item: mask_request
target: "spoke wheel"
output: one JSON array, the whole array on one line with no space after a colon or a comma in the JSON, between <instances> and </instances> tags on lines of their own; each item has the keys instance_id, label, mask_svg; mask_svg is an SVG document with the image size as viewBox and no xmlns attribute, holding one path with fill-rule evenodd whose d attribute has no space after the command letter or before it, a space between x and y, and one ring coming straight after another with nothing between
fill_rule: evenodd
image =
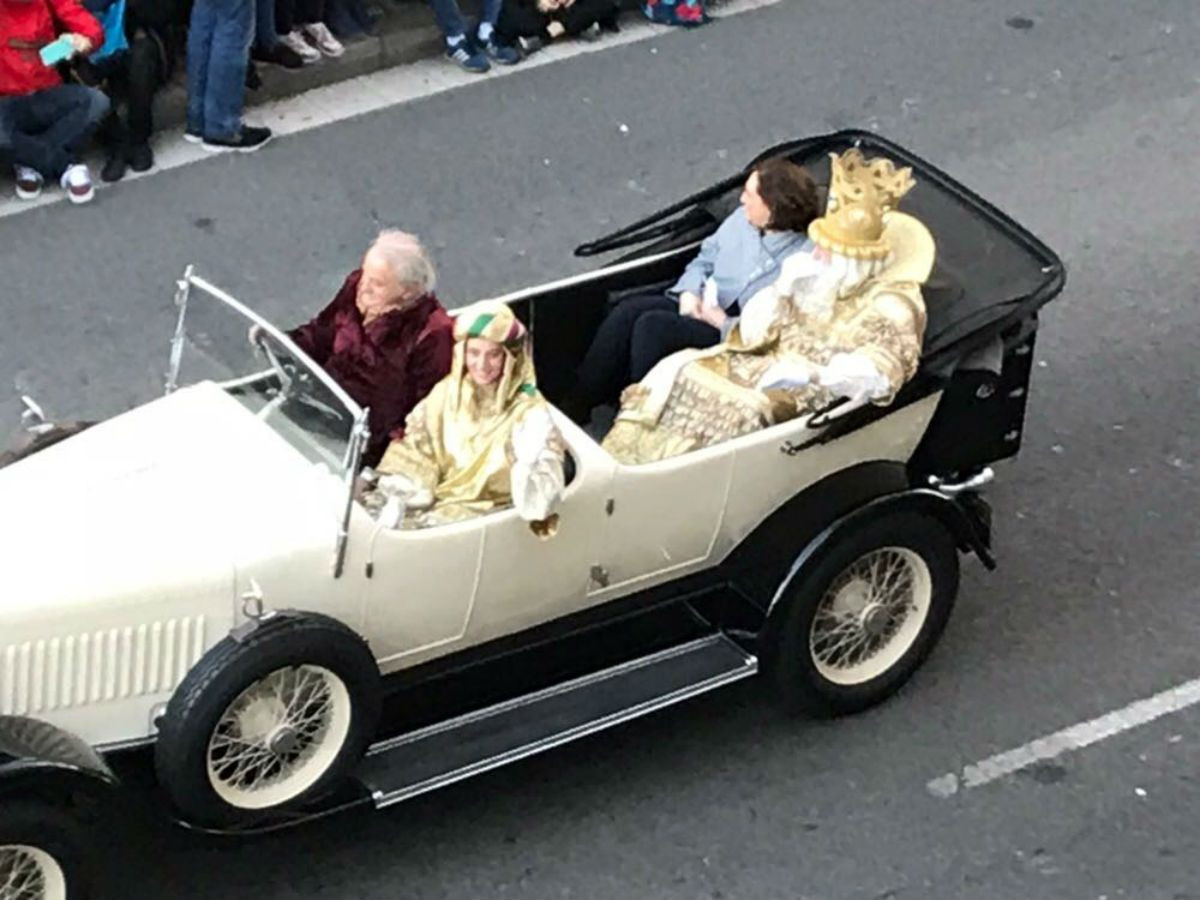
<instances>
[{"instance_id":1,"label":"spoke wheel","mask_svg":"<svg viewBox=\"0 0 1200 900\"><path fill-rule=\"evenodd\" d=\"M50 854L36 847L21 845L0 845L0 900L66 900L66 880L62 868Z\"/></svg>"},{"instance_id":2,"label":"spoke wheel","mask_svg":"<svg viewBox=\"0 0 1200 900\"><path fill-rule=\"evenodd\" d=\"M301 809L338 789L361 759L376 730L381 704L381 681L378 667L366 642L343 622L315 613L290 612L263 623L241 638L227 637L208 651L178 686L160 720L154 762L159 781L180 814L191 824L215 828L244 827Z\"/></svg>"},{"instance_id":3,"label":"spoke wheel","mask_svg":"<svg viewBox=\"0 0 1200 900\"><path fill-rule=\"evenodd\" d=\"M932 590L929 568L921 557L912 551L901 547L888 547L869 552L847 567L832 583L820 602L810 630L809 649L818 672L834 684L849 685L866 683L891 668L912 647L929 613Z\"/></svg>"},{"instance_id":4,"label":"spoke wheel","mask_svg":"<svg viewBox=\"0 0 1200 900\"><path fill-rule=\"evenodd\" d=\"M328 771L342 749L350 728L351 706L349 694L343 681L327 669L309 664L278 669L242 692L220 718L208 745L208 772L211 785L221 799L238 809L262 809L281 805L304 793Z\"/></svg>"},{"instance_id":5,"label":"spoke wheel","mask_svg":"<svg viewBox=\"0 0 1200 900\"><path fill-rule=\"evenodd\" d=\"M916 511L898 510L842 526L813 551L812 563L796 571L784 586L764 633L763 662L787 708L821 717L859 712L886 699L911 677L935 645L952 611L959 582L958 553L955 539L939 519Z\"/></svg>"}]
</instances>

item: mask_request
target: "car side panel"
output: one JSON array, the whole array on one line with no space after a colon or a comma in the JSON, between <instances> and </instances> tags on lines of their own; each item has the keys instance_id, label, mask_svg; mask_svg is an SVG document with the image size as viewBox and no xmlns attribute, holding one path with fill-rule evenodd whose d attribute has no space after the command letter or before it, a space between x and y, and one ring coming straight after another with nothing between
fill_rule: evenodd
<instances>
[{"instance_id":1,"label":"car side panel","mask_svg":"<svg viewBox=\"0 0 1200 900\"><path fill-rule=\"evenodd\" d=\"M715 559L723 559L774 511L794 496L827 476L867 461L884 460L906 463L920 441L937 408L940 397L938 393L896 410L866 426L825 444L815 444L794 453L787 452L791 447L816 435L801 423L769 429L757 435L735 442L736 464L722 523L714 551Z\"/></svg>"}]
</instances>

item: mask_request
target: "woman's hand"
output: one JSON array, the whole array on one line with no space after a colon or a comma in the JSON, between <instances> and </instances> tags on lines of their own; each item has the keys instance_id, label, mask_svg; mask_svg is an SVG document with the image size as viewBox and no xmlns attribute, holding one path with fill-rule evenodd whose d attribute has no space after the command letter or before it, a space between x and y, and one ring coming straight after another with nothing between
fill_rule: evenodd
<instances>
[{"instance_id":1,"label":"woman's hand","mask_svg":"<svg viewBox=\"0 0 1200 900\"><path fill-rule=\"evenodd\" d=\"M729 317L720 307L712 306L702 305L699 311L698 318L707 323L720 330L723 328L728 321Z\"/></svg>"},{"instance_id":2,"label":"woman's hand","mask_svg":"<svg viewBox=\"0 0 1200 900\"><path fill-rule=\"evenodd\" d=\"M701 297L692 292L686 291L680 294L679 299L679 312L682 316L694 318L702 318L702 302Z\"/></svg>"}]
</instances>

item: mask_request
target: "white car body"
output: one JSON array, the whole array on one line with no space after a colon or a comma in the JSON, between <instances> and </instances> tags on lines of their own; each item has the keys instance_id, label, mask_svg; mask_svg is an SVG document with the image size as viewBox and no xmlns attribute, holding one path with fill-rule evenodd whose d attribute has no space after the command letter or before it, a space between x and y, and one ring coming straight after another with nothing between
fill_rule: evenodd
<instances>
[{"instance_id":1,"label":"white car body","mask_svg":"<svg viewBox=\"0 0 1200 900\"><path fill-rule=\"evenodd\" d=\"M383 675L538 625L717 564L774 510L809 484L862 461L909 459L931 420L940 395L928 396L845 436L791 456L780 448L813 435L803 420L787 423L681 457L638 467L621 466L567 417L555 413L578 471L562 499L558 533L540 540L513 509L424 531L384 529L356 502L350 512L343 555L339 553L339 527L348 497L345 473L307 457L211 379L181 388L0 471L0 539L8 552L7 587L0 601L0 714L37 717L104 749L152 740L156 715L201 656L258 610L299 609L333 616L366 637Z\"/></svg>"}]
</instances>

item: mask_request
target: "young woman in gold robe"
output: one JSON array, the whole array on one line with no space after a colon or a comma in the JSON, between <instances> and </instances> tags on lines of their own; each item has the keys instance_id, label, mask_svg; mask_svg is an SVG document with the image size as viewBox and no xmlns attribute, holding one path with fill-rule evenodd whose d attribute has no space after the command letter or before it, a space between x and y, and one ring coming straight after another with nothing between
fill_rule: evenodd
<instances>
[{"instance_id":1,"label":"young woman in gold robe","mask_svg":"<svg viewBox=\"0 0 1200 900\"><path fill-rule=\"evenodd\" d=\"M564 488L564 441L550 418L549 406L537 389L527 330L506 304L486 300L458 312L454 326L455 343L451 371L414 409L406 421L404 438L390 443L375 471L380 477L369 507L395 497L404 502L407 527L427 527L473 517L512 504L539 534L553 528L555 508Z\"/></svg>"}]
</instances>

